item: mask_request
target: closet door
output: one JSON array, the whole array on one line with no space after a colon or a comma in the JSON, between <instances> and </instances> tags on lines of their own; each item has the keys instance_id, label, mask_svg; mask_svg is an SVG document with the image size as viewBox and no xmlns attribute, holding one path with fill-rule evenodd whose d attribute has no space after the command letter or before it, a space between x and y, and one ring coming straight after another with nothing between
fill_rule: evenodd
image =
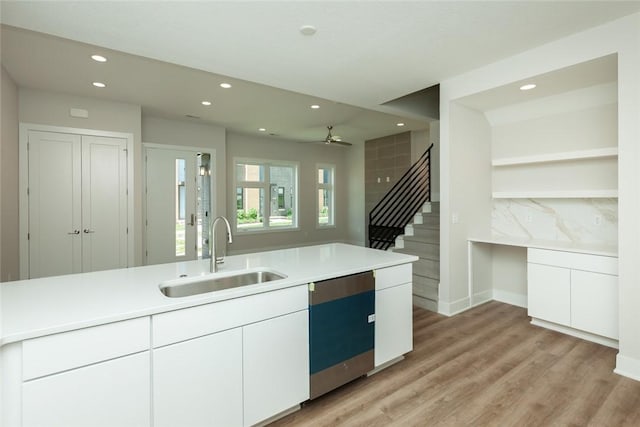
<instances>
[{"instance_id":1,"label":"closet door","mask_svg":"<svg viewBox=\"0 0 640 427\"><path fill-rule=\"evenodd\" d=\"M127 267L127 162L126 141L122 138L82 136L82 271L85 272Z\"/></svg>"},{"instance_id":2,"label":"closet door","mask_svg":"<svg viewBox=\"0 0 640 427\"><path fill-rule=\"evenodd\" d=\"M81 272L81 238L81 137L77 135L51 132L29 131L28 140L29 183L28 188L29 212L29 277L34 278Z\"/></svg>"}]
</instances>

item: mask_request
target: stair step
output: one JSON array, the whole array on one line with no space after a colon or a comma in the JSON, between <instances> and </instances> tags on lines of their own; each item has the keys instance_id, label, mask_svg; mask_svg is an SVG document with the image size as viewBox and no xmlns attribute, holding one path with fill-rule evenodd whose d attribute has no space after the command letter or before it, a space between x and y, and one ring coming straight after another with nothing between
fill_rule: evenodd
<instances>
[{"instance_id":1,"label":"stair step","mask_svg":"<svg viewBox=\"0 0 640 427\"><path fill-rule=\"evenodd\" d=\"M423 212L427 212L438 213L440 212L440 202L427 202L423 207Z\"/></svg>"},{"instance_id":2,"label":"stair step","mask_svg":"<svg viewBox=\"0 0 640 427\"><path fill-rule=\"evenodd\" d=\"M424 277L418 276L414 276L413 281L413 294L421 297L431 299L437 302L438 296L438 289L439 283L437 280L431 279Z\"/></svg>"},{"instance_id":3,"label":"stair step","mask_svg":"<svg viewBox=\"0 0 640 427\"><path fill-rule=\"evenodd\" d=\"M427 244L418 250L411 248L397 248L393 251L396 252L418 256L418 257L431 260L435 260L439 261L440 257L440 248L438 244Z\"/></svg>"},{"instance_id":4,"label":"stair step","mask_svg":"<svg viewBox=\"0 0 640 427\"><path fill-rule=\"evenodd\" d=\"M403 248L408 249L414 249L417 251L428 251L427 245L430 246L437 245L439 246L440 241L439 236L439 232L434 233L436 234L423 233L419 236L401 236L400 238L403 242Z\"/></svg>"},{"instance_id":5,"label":"stair step","mask_svg":"<svg viewBox=\"0 0 640 427\"><path fill-rule=\"evenodd\" d=\"M439 282L440 276L440 265L439 260L433 260L421 258L419 260L413 263L413 274L436 280Z\"/></svg>"}]
</instances>

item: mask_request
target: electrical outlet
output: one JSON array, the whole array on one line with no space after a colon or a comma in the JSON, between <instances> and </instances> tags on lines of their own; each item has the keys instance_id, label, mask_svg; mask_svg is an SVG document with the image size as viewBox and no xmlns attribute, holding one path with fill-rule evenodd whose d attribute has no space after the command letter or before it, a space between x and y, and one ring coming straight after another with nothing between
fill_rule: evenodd
<instances>
[{"instance_id":1,"label":"electrical outlet","mask_svg":"<svg viewBox=\"0 0 640 427\"><path fill-rule=\"evenodd\" d=\"M594 225L598 226L601 225L602 221L602 217L599 215L595 215L594 218Z\"/></svg>"},{"instance_id":2,"label":"electrical outlet","mask_svg":"<svg viewBox=\"0 0 640 427\"><path fill-rule=\"evenodd\" d=\"M533 221L533 219L532 214L527 214L525 219L527 223L532 223Z\"/></svg>"},{"instance_id":3,"label":"electrical outlet","mask_svg":"<svg viewBox=\"0 0 640 427\"><path fill-rule=\"evenodd\" d=\"M455 224L459 223L459 214L457 213L453 213L452 216L452 223Z\"/></svg>"}]
</instances>

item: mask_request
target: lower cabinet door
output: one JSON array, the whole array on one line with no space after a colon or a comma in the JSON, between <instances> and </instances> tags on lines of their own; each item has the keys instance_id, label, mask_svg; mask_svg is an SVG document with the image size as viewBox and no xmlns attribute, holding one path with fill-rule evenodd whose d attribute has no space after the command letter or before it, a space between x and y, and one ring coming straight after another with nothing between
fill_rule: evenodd
<instances>
[{"instance_id":1,"label":"lower cabinet door","mask_svg":"<svg viewBox=\"0 0 640 427\"><path fill-rule=\"evenodd\" d=\"M295 406L309 398L309 352L308 311L304 310L253 324L243 327L243 342L244 426L251 426Z\"/></svg>"},{"instance_id":2,"label":"lower cabinet door","mask_svg":"<svg viewBox=\"0 0 640 427\"><path fill-rule=\"evenodd\" d=\"M23 427L38 426L91 427L132 426L150 426L150 356L149 351L116 359L36 379L23 383Z\"/></svg>"},{"instance_id":3,"label":"lower cabinet door","mask_svg":"<svg viewBox=\"0 0 640 427\"><path fill-rule=\"evenodd\" d=\"M412 287L411 282L401 285L376 291L375 306L376 319L375 324L375 338L374 363L376 367L381 365L412 350L413 346L412 307Z\"/></svg>"},{"instance_id":4,"label":"lower cabinet door","mask_svg":"<svg viewBox=\"0 0 640 427\"><path fill-rule=\"evenodd\" d=\"M618 339L618 276L590 272L571 270L571 326L575 328L613 339Z\"/></svg>"},{"instance_id":5,"label":"lower cabinet door","mask_svg":"<svg viewBox=\"0 0 640 427\"><path fill-rule=\"evenodd\" d=\"M571 320L571 303L570 270L571 269L530 263L527 264L528 286L528 312L529 316L556 323L561 325L570 326Z\"/></svg>"},{"instance_id":6,"label":"lower cabinet door","mask_svg":"<svg viewBox=\"0 0 640 427\"><path fill-rule=\"evenodd\" d=\"M154 427L197 426L214 426L229 427L242 425L242 328L236 328L153 350L153 401Z\"/></svg>"}]
</instances>

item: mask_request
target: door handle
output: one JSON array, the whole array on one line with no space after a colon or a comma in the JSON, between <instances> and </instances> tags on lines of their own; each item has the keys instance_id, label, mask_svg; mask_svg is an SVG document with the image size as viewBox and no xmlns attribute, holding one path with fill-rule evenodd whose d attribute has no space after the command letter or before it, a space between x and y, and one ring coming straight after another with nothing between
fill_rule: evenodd
<instances>
[{"instance_id":1,"label":"door handle","mask_svg":"<svg viewBox=\"0 0 640 427\"><path fill-rule=\"evenodd\" d=\"M95 230L87 229L86 228L82 231L87 234L91 233L95 233Z\"/></svg>"},{"instance_id":2,"label":"door handle","mask_svg":"<svg viewBox=\"0 0 640 427\"><path fill-rule=\"evenodd\" d=\"M193 214L190 214L190 222L189 224L190 226L194 226L195 224L195 214L191 213Z\"/></svg>"},{"instance_id":3,"label":"door handle","mask_svg":"<svg viewBox=\"0 0 640 427\"><path fill-rule=\"evenodd\" d=\"M80 234L80 230L76 230L78 229L75 230L66 234L71 235L76 235Z\"/></svg>"}]
</instances>

